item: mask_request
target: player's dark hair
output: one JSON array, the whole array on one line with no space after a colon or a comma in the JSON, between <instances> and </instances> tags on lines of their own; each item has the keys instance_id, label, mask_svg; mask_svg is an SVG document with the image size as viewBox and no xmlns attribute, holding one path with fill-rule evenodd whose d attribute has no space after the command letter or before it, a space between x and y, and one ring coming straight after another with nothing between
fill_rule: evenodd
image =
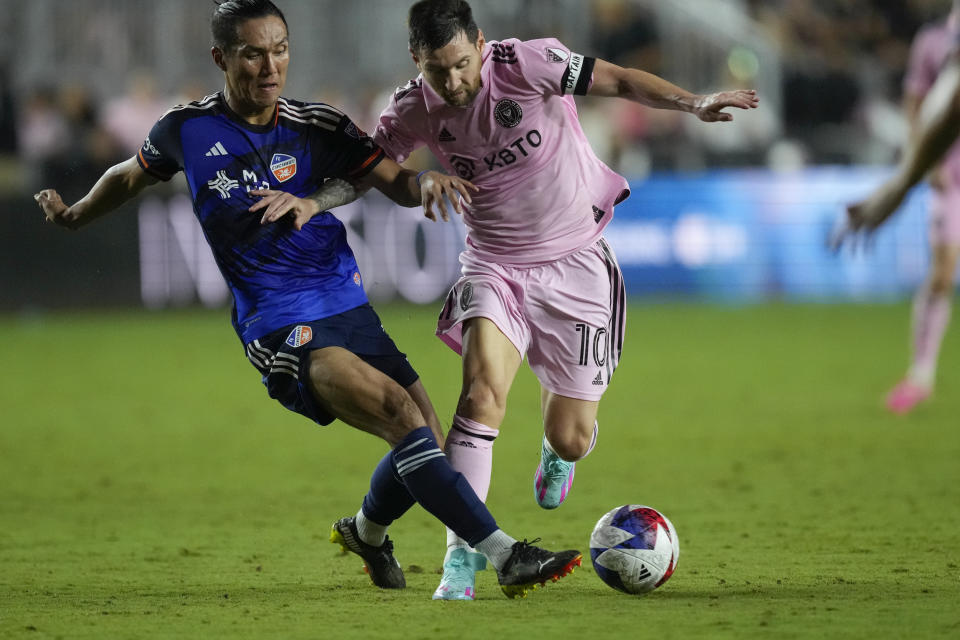
<instances>
[{"instance_id":1,"label":"player's dark hair","mask_svg":"<svg viewBox=\"0 0 960 640\"><path fill-rule=\"evenodd\" d=\"M464 32L471 44L475 44L478 38L479 30L473 17L470 5L464 0L420 0L411 7L408 19L410 48L414 53L429 52L442 48L454 39L460 32Z\"/></svg>"},{"instance_id":2,"label":"player's dark hair","mask_svg":"<svg viewBox=\"0 0 960 640\"><path fill-rule=\"evenodd\" d=\"M211 19L211 32L214 46L225 52L239 43L238 30L239 26L248 20L270 16L275 16L280 18L286 29L287 23L281 10L270 0L214 0L215 7Z\"/></svg>"}]
</instances>

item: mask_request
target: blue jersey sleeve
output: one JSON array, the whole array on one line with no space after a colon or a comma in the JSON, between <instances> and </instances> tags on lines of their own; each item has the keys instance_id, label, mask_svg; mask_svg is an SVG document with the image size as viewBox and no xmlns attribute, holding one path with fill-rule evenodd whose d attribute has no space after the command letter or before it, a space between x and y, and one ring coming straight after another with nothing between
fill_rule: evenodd
<instances>
[{"instance_id":1,"label":"blue jersey sleeve","mask_svg":"<svg viewBox=\"0 0 960 640\"><path fill-rule=\"evenodd\" d=\"M164 181L168 181L178 172L182 170L183 156L180 138L180 118L175 117L175 112L171 111L162 117L153 127L137 155L137 159L142 169L152 176Z\"/></svg>"},{"instance_id":2,"label":"blue jersey sleeve","mask_svg":"<svg viewBox=\"0 0 960 640\"><path fill-rule=\"evenodd\" d=\"M334 131L329 134L333 138L327 141L327 151L332 148L337 150L339 156L333 164L336 169L332 172L334 177L338 177L350 180L357 180L368 174L374 168L385 158L385 153L374 141L371 137L354 124L348 116L343 115Z\"/></svg>"}]
</instances>

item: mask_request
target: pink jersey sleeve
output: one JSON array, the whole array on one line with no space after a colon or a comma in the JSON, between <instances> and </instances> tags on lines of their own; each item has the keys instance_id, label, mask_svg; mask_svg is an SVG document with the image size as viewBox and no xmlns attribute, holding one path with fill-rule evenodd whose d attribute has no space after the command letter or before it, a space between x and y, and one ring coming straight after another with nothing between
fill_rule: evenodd
<instances>
[{"instance_id":1,"label":"pink jersey sleeve","mask_svg":"<svg viewBox=\"0 0 960 640\"><path fill-rule=\"evenodd\" d=\"M908 65L903 84L904 93L923 96L927 93L934 83L940 70L942 62L942 41L944 37L943 29L936 26L928 26L920 31L915 38L911 46Z\"/></svg>"},{"instance_id":2,"label":"pink jersey sleeve","mask_svg":"<svg viewBox=\"0 0 960 640\"><path fill-rule=\"evenodd\" d=\"M527 41L509 40L494 44L494 57L498 53L497 49L513 57L523 79L531 88L545 96L572 94L584 95L592 82L593 59L574 52L554 37Z\"/></svg>"},{"instance_id":3,"label":"pink jersey sleeve","mask_svg":"<svg viewBox=\"0 0 960 640\"><path fill-rule=\"evenodd\" d=\"M410 112L423 102L421 84L422 80L418 78L397 90L391 98L387 108L381 113L379 121L373 136L374 141L393 159L399 163L405 161L413 151L426 144L405 124L416 116Z\"/></svg>"}]
</instances>

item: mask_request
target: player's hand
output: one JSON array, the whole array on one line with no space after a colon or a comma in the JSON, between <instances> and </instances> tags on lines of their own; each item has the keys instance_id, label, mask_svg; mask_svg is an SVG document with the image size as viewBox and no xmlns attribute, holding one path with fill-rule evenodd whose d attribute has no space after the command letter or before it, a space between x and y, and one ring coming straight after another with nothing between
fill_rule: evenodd
<instances>
[{"instance_id":1,"label":"player's hand","mask_svg":"<svg viewBox=\"0 0 960 640\"><path fill-rule=\"evenodd\" d=\"M285 216L290 215L295 229L299 231L311 218L319 212L319 206L314 200L307 198L300 198L287 192L268 189L258 189L249 191L251 196L262 198L247 210L253 212L263 210L261 224L265 225L276 222Z\"/></svg>"},{"instance_id":2,"label":"player's hand","mask_svg":"<svg viewBox=\"0 0 960 640\"><path fill-rule=\"evenodd\" d=\"M452 176L434 171L429 171L421 176L420 181L422 203L425 217L433 221L438 220L433 208L435 204L443 221L449 221L449 216L443 196L450 202L457 213L463 215L463 209L461 199L468 204L472 202L470 190L475 192L479 190L474 184L457 176Z\"/></svg>"},{"instance_id":3,"label":"player's hand","mask_svg":"<svg viewBox=\"0 0 960 640\"><path fill-rule=\"evenodd\" d=\"M45 189L34 195L34 198L44 213L47 221L72 230L76 230L80 226L77 222L76 218L70 214L69 207L63 202L61 197L56 190L50 189Z\"/></svg>"},{"instance_id":4,"label":"player's hand","mask_svg":"<svg viewBox=\"0 0 960 640\"><path fill-rule=\"evenodd\" d=\"M694 112L703 122L733 121L733 115L722 110L727 108L752 109L758 107L759 101L755 90L736 90L705 95L700 97L695 104Z\"/></svg>"},{"instance_id":5,"label":"player's hand","mask_svg":"<svg viewBox=\"0 0 960 640\"><path fill-rule=\"evenodd\" d=\"M872 230L854 228L851 218L849 206L843 210L836 220L827 238L827 247L832 253L837 253L844 247L848 247L854 254L859 251L868 252L872 247L873 235Z\"/></svg>"},{"instance_id":6,"label":"player's hand","mask_svg":"<svg viewBox=\"0 0 960 640\"><path fill-rule=\"evenodd\" d=\"M897 175L874 190L866 199L848 206L847 210L850 226L855 230L873 231L889 218L897 209L903 201L909 191L909 187L905 186Z\"/></svg>"},{"instance_id":7,"label":"player's hand","mask_svg":"<svg viewBox=\"0 0 960 640\"><path fill-rule=\"evenodd\" d=\"M834 228L829 241L830 248L836 252L844 244L852 245L855 249L859 244L868 245L874 231L886 221L898 208L910 190L897 175L883 183L865 199L851 204L846 207L845 215Z\"/></svg>"}]
</instances>

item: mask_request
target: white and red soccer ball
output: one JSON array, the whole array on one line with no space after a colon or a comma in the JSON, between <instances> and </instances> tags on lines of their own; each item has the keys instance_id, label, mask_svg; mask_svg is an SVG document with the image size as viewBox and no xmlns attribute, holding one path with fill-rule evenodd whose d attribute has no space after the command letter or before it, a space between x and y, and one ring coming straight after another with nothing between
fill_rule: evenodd
<instances>
[{"instance_id":1,"label":"white and red soccer ball","mask_svg":"<svg viewBox=\"0 0 960 640\"><path fill-rule=\"evenodd\" d=\"M676 568L679 555L679 545L676 530L668 519L654 508L641 505L624 505L608 512L597 523L590 537L590 552L594 569L599 577L608 585L620 591L630 594L643 594L655 589L668 580Z\"/></svg>"}]
</instances>

